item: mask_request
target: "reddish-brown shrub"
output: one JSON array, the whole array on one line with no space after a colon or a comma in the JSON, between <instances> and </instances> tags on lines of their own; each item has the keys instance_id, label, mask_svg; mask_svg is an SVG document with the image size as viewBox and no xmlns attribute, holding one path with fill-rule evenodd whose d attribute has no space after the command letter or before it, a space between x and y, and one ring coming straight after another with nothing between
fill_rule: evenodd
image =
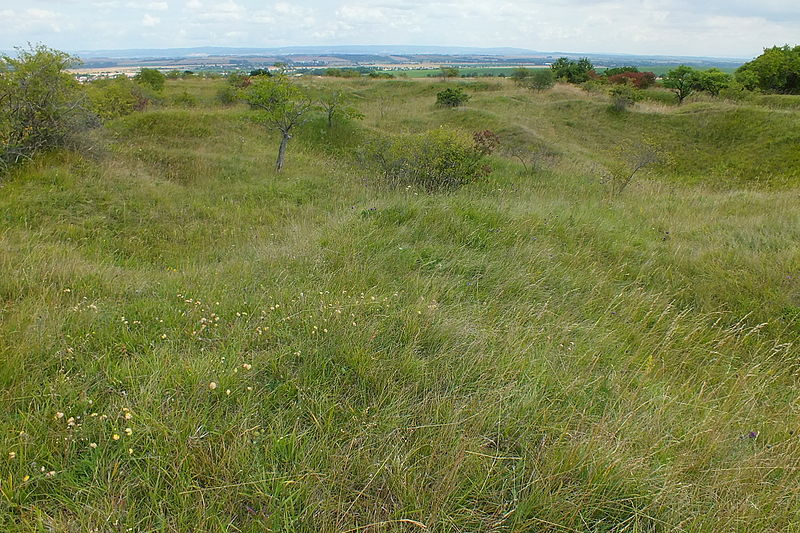
<instances>
[{"instance_id":1,"label":"reddish-brown shrub","mask_svg":"<svg viewBox=\"0 0 800 533\"><path fill-rule=\"evenodd\" d=\"M655 74L652 72L625 72L608 77L609 81L613 84L631 84L637 88L641 89L645 89L654 85L656 78Z\"/></svg>"},{"instance_id":2,"label":"reddish-brown shrub","mask_svg":"<svg viewBox=\"0 0 800 533\"><path fill-rule=\"evenodd\" d=\"M500 137L489 129L473 133L474 149L483 155L491 155L500 144Z\"/></svg>"}]
</instances>

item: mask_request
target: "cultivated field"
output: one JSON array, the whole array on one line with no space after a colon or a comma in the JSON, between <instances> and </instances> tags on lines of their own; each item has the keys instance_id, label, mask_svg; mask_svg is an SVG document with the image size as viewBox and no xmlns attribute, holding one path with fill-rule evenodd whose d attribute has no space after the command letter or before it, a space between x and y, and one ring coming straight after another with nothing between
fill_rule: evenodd
<instances>
[{"instance_id":1,"label":"cultivated field","mask_svg":"<svg viewBox=\"0 0 800 533\"><path fill-rule=\"evenodd\" d=\"M62 151L34 161L0 182L0 526L2 531L574 532L764 532L800 530L800 207L800 106L794 97L763 97L743 104L705 98L676 107L661 89L625 113L610 113L606 97L563 85L538 94L498 79L463 85L472 100L458 109L435 108L436 92L460 82L309 79L353 92L364 120L327 124L323 117L304 125L289 144L285 171L272 171L278 137L253 122L246 105L222 107L214 99L224 80L169 80L166 98L186 91L198 100L194 108L165 105L113 121L79 153ZM449 194L390 188L356 155L373 136L444 127L471 132L490 129L502 138L488 177ZM642 170L620 194L610 193L609 173L632 162L643 140L663 154L663 163Z\"/></svg>"}]
</instances>

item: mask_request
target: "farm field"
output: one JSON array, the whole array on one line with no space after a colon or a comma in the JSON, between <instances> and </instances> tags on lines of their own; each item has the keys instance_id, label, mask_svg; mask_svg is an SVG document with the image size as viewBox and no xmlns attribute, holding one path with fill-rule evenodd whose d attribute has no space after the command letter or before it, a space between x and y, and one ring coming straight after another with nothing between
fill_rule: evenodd
<instances>
[{"instance_id":1,"label":"farm field","mask_svg":"<svg viewBox=\"0 0 800 533\"><path fill-rule=\"evenodd\" d=\"M771 532L800 530L800 108L797 97L762 96L740 103L699 96L678 107L659 89L624 113L611 113L607 96L560 84L539 94L499 79L467 81L304 79L298 82L351 92L364 120L313 119L293 134L282 174L273 171L279 136L255 123L246 104L223 106L215 98L225 80L169 80L162 104L109 122L78 150L54 152L21 166L0 182L0 524L0 531L485 532ZM491 129L501 140L486 177L450 193L387 187L363 156L363 146L378 138L442 129L468 135ZM610 177L635 163L644 142L663 156L614 194ZM434 106L437 92L459 86L472 98L453 110Z\"/></svg>"},{"instance_id":2,"label":"farm field","mask_svg":"<svg viewBox=\"0 0 800 533\"><path fill-rule=\"evenodd\" d=\"M459 72L462 77L510 77L513 73L516 67L459 67ZM430 68L426 69L413 69L397 71L388 71L391 73L401 77L416 78L440 78L441 72L435 68ZM662 76L675 67L674 65L668 66L660 66L645 65L637 67L641 72L652 72L658 76ZM737 69L730 67L724 67L719 69L727 73L732 73ZM597 68L598 73L602 73L606 69L602 67ZM545 68L527 66L524 68Z\"/></svg>"}]
</instances>

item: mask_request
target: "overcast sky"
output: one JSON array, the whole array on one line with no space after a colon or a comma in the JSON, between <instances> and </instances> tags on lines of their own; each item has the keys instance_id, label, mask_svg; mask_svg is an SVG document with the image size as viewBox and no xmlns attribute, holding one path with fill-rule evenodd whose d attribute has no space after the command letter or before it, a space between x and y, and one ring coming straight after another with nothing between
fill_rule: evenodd
<instances>
[{"instance_id":1,"label":"overcast sky","mask_svg":"<svg viewBox=\"0 0 800 533\"><path fill-rule=\"evenodd\" d=\"M217 46L271 47L292 45L351 44L476 46L485 47L511 46L543 51L684 55L752 58L766 46L800 43L800 0L602 0L446 0L299 0L295 1L213 0L0 0L0 50L33 42L67 50Z\"/></svg>"}]
</instances>

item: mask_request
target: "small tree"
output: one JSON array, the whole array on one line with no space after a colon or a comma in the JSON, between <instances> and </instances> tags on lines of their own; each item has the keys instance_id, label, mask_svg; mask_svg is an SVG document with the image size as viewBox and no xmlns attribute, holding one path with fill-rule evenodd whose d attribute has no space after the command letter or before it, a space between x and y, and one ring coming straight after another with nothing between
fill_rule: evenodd
<instances>
[{"instance_id":1,"label":"small tree","mask_svg":"<svg viewBox=\"0 0 800 533\"><path fill-rule=\"evenodd\" d=\"M293 84L284 74L280 73L271 77L257 77L251 86L244 91L244 99L257 111L256 120L270 129L276 130L280 133L281 137L275 168L279 173L284 165L286 147L291 138L293 129L307 122L309 113L313 108L312 100L305 90Z\"/></svg>"},{"instance_id":2,"label":"small tree","mask_svg":"<svg viewBox=\"0 0 800 533\"><path fill-rule=\"evenodd\" d=\"M462 88L459 87L455 88L447 88L437 94L437 99L436 104L443 107L457 107L462 105L470 99L470 95L465 93Z\"/></svg>"},{"instance_id":3,"label":"small tree","mask_svg":"<svg viewBox=\"0 0 800 533\"><path fill-rule=\"evenodd\" d=\"M450 67L442 66L440 68L442 80L446 81L448 78L459 77L459 69L456 67Z\"/></svg>"},{"instance_id":4,"label":"small tree","mask_svg":"<svg viewBox=\"0 0 800 533\"><path fill-rule=\"evenodd\" d=\"M155 91L158 92L162 91L165 85L166 77L163 73L156 69L147 68L143 68L134 76L134 80L138 83Z\"/></svg>"},{"instance_id":5,"label":"small tree","mask_svg":"<svg viewBox=\"0 0 800 533\"><path fill-rule=\"evenodd\" d=\"M524 86L527 79L530 75L530 70L526 68L522 67L516 67L513 71L510 77L517 85Z\"/></svg>"},{"instance_id":6,"label":"small tree","mask_svg":"<svg viewBox=\"0 0 800 533\"><path fill-rule=\"evenodd\" d=\"M538 92L552 88L555 83L555 77L553 71L550 69L544 69L540 68L533 70L525 81L525 85L529 88Z\"/></svg>"},{"instance_id":7,"label":"small tree","mask_svg":"<svg viewBox=\"0 0 800 533\"><path fill-rule=\"evenodd\" d=\"M711 68L699 73L696 88L703 91L707 92L713 96L717 97L722 90L730 86L733 81L733 77L729 74L724 72L717 68Z\"/></svg>"},{"instance_id":8,"label":"small tree","mask_svg":"<svg viewBox=\"0 0 800 533\"><path fill-rule=\"evenodd\" d=\"M363 116L357 109L350 105L353 100L353 96L340 90L325 91L319 96L318 103L327 116L327 124L329 128L332 127L334 117L363 119Z\"/></svg>"},{"instance_id":9,"label":"small tree","mask_svg":"<svg viewBox=\"0 0 800 533\"><path fill-rule=\"evenodd\" d=\"M588 58L582 58L576 61L565 57L561 57L552 64L551 68L554 74L557 79L563 79L570 83L582 83L588 81L591 76L594 75L594 66Z\"/></svg>"},{"instance_id":10,"label":"small tree","mask_svg":"<svg viewBox=\"0 0 800 533\"><path fill-rule=\"evenodd\" d=\"M672 70L671 70L664 76L663 81L664 86L671 89L676 95L678 99L678 104L681 105L686 98L693 94L699 82L700 77L699 72L695 69L686 65L682 65Z\"/></svg>"}]
</instances>

